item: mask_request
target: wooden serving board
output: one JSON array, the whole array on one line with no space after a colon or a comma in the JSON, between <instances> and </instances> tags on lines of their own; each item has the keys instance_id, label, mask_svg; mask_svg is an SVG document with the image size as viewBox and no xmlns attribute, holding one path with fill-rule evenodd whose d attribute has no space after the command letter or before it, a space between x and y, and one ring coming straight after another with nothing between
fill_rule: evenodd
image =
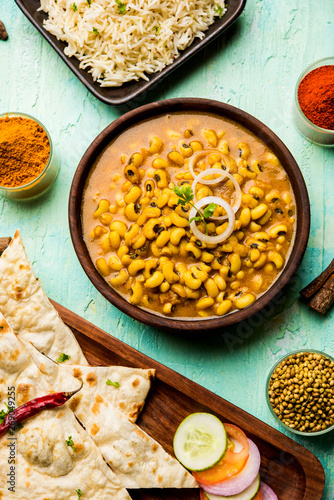
<instances>
[{"instance_id":1,"label":"wooden serving board","mask_svg":"<svg viewBox=\"0 0 334 500\"><path fill-rule=\"evenodd\" d=\"M324 471L319 461L311 452L276 430L236 406L172 370L137 351L58 304L53 302L64 322L71 328L91 365L118 365L156 369L156 378L138 422L141 428L162 444L166 451L173 455L172 441L176 429L182 419L191 413L201 411L213 413L224 422L233 423L241 428L257 445L261 454L261 477L275 492L280 500L321 500L325 481ZM146 490L131 490L130 494L134 500L178 500L199 500L199 490L155 489Z\"/></svg>"}]
</instances>

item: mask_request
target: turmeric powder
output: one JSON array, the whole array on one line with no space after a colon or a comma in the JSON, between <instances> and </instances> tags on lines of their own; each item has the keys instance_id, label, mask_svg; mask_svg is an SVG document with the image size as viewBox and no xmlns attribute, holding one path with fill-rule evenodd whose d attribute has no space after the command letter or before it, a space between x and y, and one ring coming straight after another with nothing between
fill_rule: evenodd
<instances>
[{"instance_id":1,"label":"turmeric powder","mask_svg":"<svg viewBox=\"0 0 334 500\"><path fill-rule=\"evenodd\" d=\"M35 121L26 117L16 116L4 116L0 121L0 186L13 188L25 185L32 181L42 173L48 161L50 154L50 143L47 135L44 129Z\"/></svg>"}]
</instances>

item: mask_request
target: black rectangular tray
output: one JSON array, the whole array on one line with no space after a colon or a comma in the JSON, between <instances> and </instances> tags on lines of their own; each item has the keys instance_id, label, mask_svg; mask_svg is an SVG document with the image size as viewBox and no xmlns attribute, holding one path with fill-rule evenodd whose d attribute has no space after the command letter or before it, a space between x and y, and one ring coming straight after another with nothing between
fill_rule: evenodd
<instances>
[{"instance_id":1,"label":"black rectangular tray","mask_svg":"<svg viewBox=\"0 0 334 500\"><path fill-rule=\"evenodd\" d=\"M201 40L197 39L186 49L181 54L173 63L167 66L160 72L150 75L148 81L143 80L128 82L119 87L101 87L98 83L93 81L91 74L84 70L79 68L80 61L74 57L69 58L64 53L64 49L67 44L59 40L43 28L43 21L47 18L47 14L42 11L37 10L40 6L39 0L15 0L15 2L29 20L50 44L73 72L92 94L103 102L110 105L122 105L127 103L149 90L183 63L213 40L233 23L243 11L246 0L228 0L227 5L227 12L210 27L205 33L205 37Z\"/></svg>"}]
</instances>

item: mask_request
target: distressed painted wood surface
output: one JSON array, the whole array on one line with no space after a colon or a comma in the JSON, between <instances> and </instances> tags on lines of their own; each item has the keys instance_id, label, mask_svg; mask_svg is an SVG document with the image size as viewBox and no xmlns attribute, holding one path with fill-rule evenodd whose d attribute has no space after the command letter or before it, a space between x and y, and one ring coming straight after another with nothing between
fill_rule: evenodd
<instances>
[{"instance_id":1,"label":"distressed painted wood surface","mask_svg":"<svg viewBox=\"0 0 334 500\"><path fill-rule=\"evenodd\" d=\"M332 0L325 0L321 3L299 0L248 0L245 10L238 22L223 36L133 106L169 97L192 96L214 98L237 106L254 115L275 131L293 153L303 172L309 191L312 210L312 226L307 252L297 276L277 306L260 318L257 324L247 323L206 338L170 334L147 327L127 317L112 306L93 288L78 263L70 240L67 218L67 200L72 177L81 156L94 137L108 124L130 107L110 108L91 96L21 13L12 0L0 0L0 16L10 36L7 42L0 41L0 112L19 111L34 115L44 123L52 136L60 165L60 174L52 191L39 200L28 204L21 204L0 198L0 236L13 235L16 228L20 227L29 257L49 296L118 338L227 399L273 426L279 428L269 412L265 400L265 383L268 372L273 363L283 355L298 348L315 348L334 355L334 309L324 318L309 310L298 298L298 290L302 288L330 262L334 255L334 150L313 145L300 136L292 124L291 103L296 79L305 66L320 58L332 55L334 44L334 8ZM326 472L325 500L334 500L334 432L322 437L301 438L288 434L309 449L321 460Z\"/></svg>"}]
</instances>

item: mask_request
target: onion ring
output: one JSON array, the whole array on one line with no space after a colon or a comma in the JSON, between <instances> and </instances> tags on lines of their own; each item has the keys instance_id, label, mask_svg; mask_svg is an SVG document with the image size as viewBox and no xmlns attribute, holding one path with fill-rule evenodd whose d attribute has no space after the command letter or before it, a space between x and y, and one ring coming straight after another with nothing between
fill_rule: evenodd
<instances>
[{"instance_id":1,"label":"onion ring","mask_svg":"<svg viewBox=\"0 0 334 500\"><path fill-rule=\"evenodd\" d=\"M200 240L205 243L214 244L220 243L228 238L232 233L234 229L235 220L235 216L230 205L224 200L220 198L213 196L209 196L203 198L195 203L194 207L192 207L189 216L189 220L196 216L198 210L204 206L213 203L219 205L226 210L229 221L226 229L221 235L211 236L204 234L198 229L194 220L190 224L190 228L195 236Z\"/></svg>"},{"instance_id":2,"label":"onion ring","mask_svg":"<svg viewBox=\"0 0 334 500\"><path fill-rule=\"evenodd\" d=\"M278 497L268 485L262 482L261 483L261 488L263 496L263 500L278 500Z\"/></svg>"},{"instance_id":3,"label":"onion ring","mask_svg":"<svg viewBox=\"0 0 334 500\"><path fill-rule=\"evenodd\" d=\"M214 149L210 150L202 150L198 151L190 158L189 165L189 169L192 174L193 177L196 178L198 174L195 173L194 168L196 163L198 159L199 158L203 156L207 156L211 154L219 154L222 158L226 160L227 158L225 154L218 150ZM226 162L229 163L229 162L230 161Z\"/></svg>"},{"instance_id":4,"label":"onion ring","mask_svg":"<svg viewBox=\"0 0 334 500\"><path fill-rule=\"evenodd\" d=\"M242 199L241 189L238 183L234 177L230 173L226 171L222 171L219 169L206 169L196 176L196 177L192 184L192 188L194 195L194 201L197 202L196 195L196 191L195 191L197 183L199 182L202 184L208 184L206 185L216 184L222 181L226 177L231 180L234 186L236 194L236 199L231 207L234 213L236 213L240 207ZM211 174L214 175L221 175L217 179L205 180L201 179L204 177ZM228 218L225 214L224 216L212 217L210 219L217 220L225 220Z\"/></svg>"}]
</instances>

